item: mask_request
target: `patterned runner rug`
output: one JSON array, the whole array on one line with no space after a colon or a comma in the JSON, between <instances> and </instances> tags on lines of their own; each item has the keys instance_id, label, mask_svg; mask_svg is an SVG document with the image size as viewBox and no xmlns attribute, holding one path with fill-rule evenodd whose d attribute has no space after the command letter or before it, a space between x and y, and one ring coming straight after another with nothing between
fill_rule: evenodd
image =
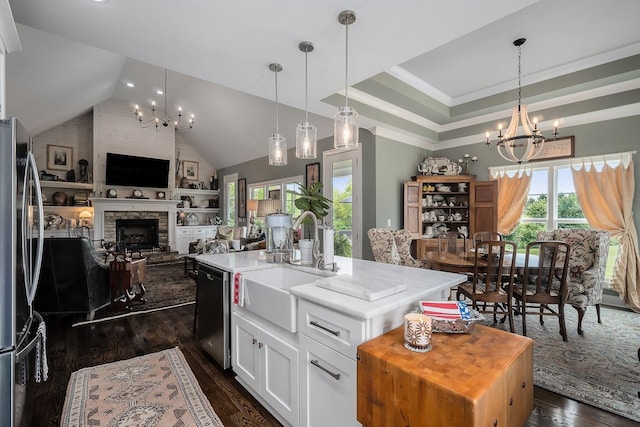
<instances>
[{"instance_id":1,"label":"patterned runner rug","mask_svg":"<svg viewBox=\"0 0 640 427\"><path fill-rule=\"evenodd\" d=\"M627 418L640 422L640 363L638 359L638 348L640 344L640 314L615 309L601 308L602 324L598 324L595 307L589 307L583 321L584 336L577 334L577 311L569 306L564 309L568 336L568 342L563 342L559 329L558 319L550 316L544 318L545 324L540 326L538 315L527 315L527 336L534 340L534 383L538 386L587 404L615 413ZM494 325L491 315L486 315L482 324L508 330L508 321ZM521 316L514 316L516 334L522 334L522 325Z\"/></svg>"},{"instance_id":2,"label":"patterned runner rug","mask_svg":"<svg viewBox=\"0 0 640 427\"><path fill-rule=\"evenodd\" d=\"M72 373L67 389L66 397L61 418L61 426L194 426L223 427L222 423L206 398L180 350L176 348L170 349L130 359L83 369Z\"/></svg>"}]
</instances>

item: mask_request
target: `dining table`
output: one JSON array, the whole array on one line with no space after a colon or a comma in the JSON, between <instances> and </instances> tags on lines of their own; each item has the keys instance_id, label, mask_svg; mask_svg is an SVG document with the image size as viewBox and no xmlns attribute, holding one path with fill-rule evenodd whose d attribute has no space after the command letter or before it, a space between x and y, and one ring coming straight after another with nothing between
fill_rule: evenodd
<instances>
[{"instance_id":1,"label":"dining table","mask_svg":"<svg viewBox=\"0 0 640 427\"><path fill-rule=\"evenodd\" d=\"M472 249L467 251L452 252L444 251L427 251L424 256L424 260L428 267L434 270L458 273L473 273L475 258L475 253ZM522 273L525 267L526 253L516 253L515 267L518 274ZM530 255L529 264L533 266L538 266L539 257L536 255ZM505 262L507 266L510 262L510 255L505 255ZM486 267L486 262L482 258L480 266Z\"/></svg>"}]
</instances>

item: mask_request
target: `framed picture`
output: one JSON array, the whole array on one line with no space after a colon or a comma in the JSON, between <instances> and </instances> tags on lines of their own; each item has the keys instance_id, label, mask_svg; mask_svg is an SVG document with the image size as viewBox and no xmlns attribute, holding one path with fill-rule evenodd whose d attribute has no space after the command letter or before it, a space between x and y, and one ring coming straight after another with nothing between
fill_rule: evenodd
<instances>
[{"instance_id":1,"label":"framed picture","mask_svg":"<svg viewBox=\"0 0 640 427\"><path fill-rule=\"evenodd\" d=\"M313 163L311 164L307 164L306 167L305 184L308 189L314 184L320 182L320 163Z\"/></svg>"},{"instance_id":2,"label":"framed picture","mask_svg":"<svg viewBox=\"0 0 640 427\"><path fill-rule=\"evenodd\" d=\"M73 168L73 150L71 147L67 147L52 145L47 145L47 168L53 170L63 170L68 171Z\"/></svg>"},{"instance_id":3,"label":"framed picture","mask_svg":"<svg viewBox=\"0 0 640 427\"><path fill-rule=\"evenodd\" d=\"M183 176L190 180L193 180L198 181L199 177L198 168L198 162L187 161L183 161Z\"/></svg>"},{"instance_id":4,"label":"framed picture","mask_svg":"<svg viewBox=\"0 0 640 427\"><path fill-rule=\"evenodd\" d=\"M279 190L269 190L268 195L268 197L269 199L280 200L280 198L281 190L277 189Z\"/></svg>"},{"instance_id":5,"label":"framed picture","mask_svg":"<svg viewBox=\"0 0 640 427\"><path fill-rule=\"evenodd\" d=\"M238 187L237 191L238 197L238 218L246 218L246 179L242 178L243 179L238 179Z\"/></svg>"},{"instance_id":6,"label":"framed picture","mask_svg":"<svg viewBox=\"0 0 640 427\"><path fill-rule=\"evenodd\" d=\"M530 161L539 161L574 157L574 144L575 136L567 136L567 137L550 140L545 142L539 154Z\"/></svg>"}]
</instances>

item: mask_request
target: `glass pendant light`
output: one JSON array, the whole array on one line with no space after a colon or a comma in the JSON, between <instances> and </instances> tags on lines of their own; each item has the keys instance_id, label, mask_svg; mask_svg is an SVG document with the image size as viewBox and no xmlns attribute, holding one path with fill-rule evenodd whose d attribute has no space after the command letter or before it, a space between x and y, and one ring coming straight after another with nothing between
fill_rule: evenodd
<instances>
[{"instance_id":1,"label":"glass pendant light","mask_svg":"<svg viewBox=\"0 0 640 427\"><path fill-rule=\"evenodd\" d=\"M276 112L276 133L269 138L269 165L276 166L282 166L287 165L287 147L286 138L279 133L278 96L277 73L282 71L283 69L281 65L276 63L269 64L269 69L275 73L275 90Z\"/></svg>"},{"instance_id":2,"label":"glass pendant light","mask_svg":"<svg viewBox=\"0 0 640 427\"><path fill-rule=\"evenodd\" d=\"M312 43L308 41L304 41L299 44L299 50L305 53L305 119L303 123L298 124L296 131L296 157L303 159L312 159L316 158L317 148L317 128L308 121L308 101L307 58L307 54L313 51L314 47Z\"/></svg>"},{"instance_id":3,"label":"glass pendant light","mask_svg":"<svg viewBox=\"0 0 640 427\"><path fill-rule=\"evenodd\" d=\"M348 31L349 25L356 21L355 13L349 10L345 10L340 13L337 20L346 27L345 71L345 106L340 107L334 118L334 148L339 149L352 149L357 148L359 135L358 134L358 114L353 107L348 106Z\"/></svg>"}]
</instances>

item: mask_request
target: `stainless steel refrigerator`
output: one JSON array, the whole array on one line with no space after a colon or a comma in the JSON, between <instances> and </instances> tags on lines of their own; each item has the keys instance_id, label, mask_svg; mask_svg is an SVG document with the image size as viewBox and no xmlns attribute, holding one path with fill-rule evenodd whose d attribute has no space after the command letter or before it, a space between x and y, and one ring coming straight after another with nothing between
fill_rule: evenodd
<instances>
[{"instance_id":1,"label":"stainless steel refrigerator","mask_svg":"<svg viewBox=\"0 0 640 427\"><path fill-rule=\"evenodd\" d=\"M42 202L37 167L31 150L31 140L15 118L0 119L0 426L22 426L30 424L29 417L32 411L28 409L33 402L32 392L35 371L36 347L42 351L43 319L32 307L39 278L42 255L43 233Z\"/></svg>"}]
</instances>

